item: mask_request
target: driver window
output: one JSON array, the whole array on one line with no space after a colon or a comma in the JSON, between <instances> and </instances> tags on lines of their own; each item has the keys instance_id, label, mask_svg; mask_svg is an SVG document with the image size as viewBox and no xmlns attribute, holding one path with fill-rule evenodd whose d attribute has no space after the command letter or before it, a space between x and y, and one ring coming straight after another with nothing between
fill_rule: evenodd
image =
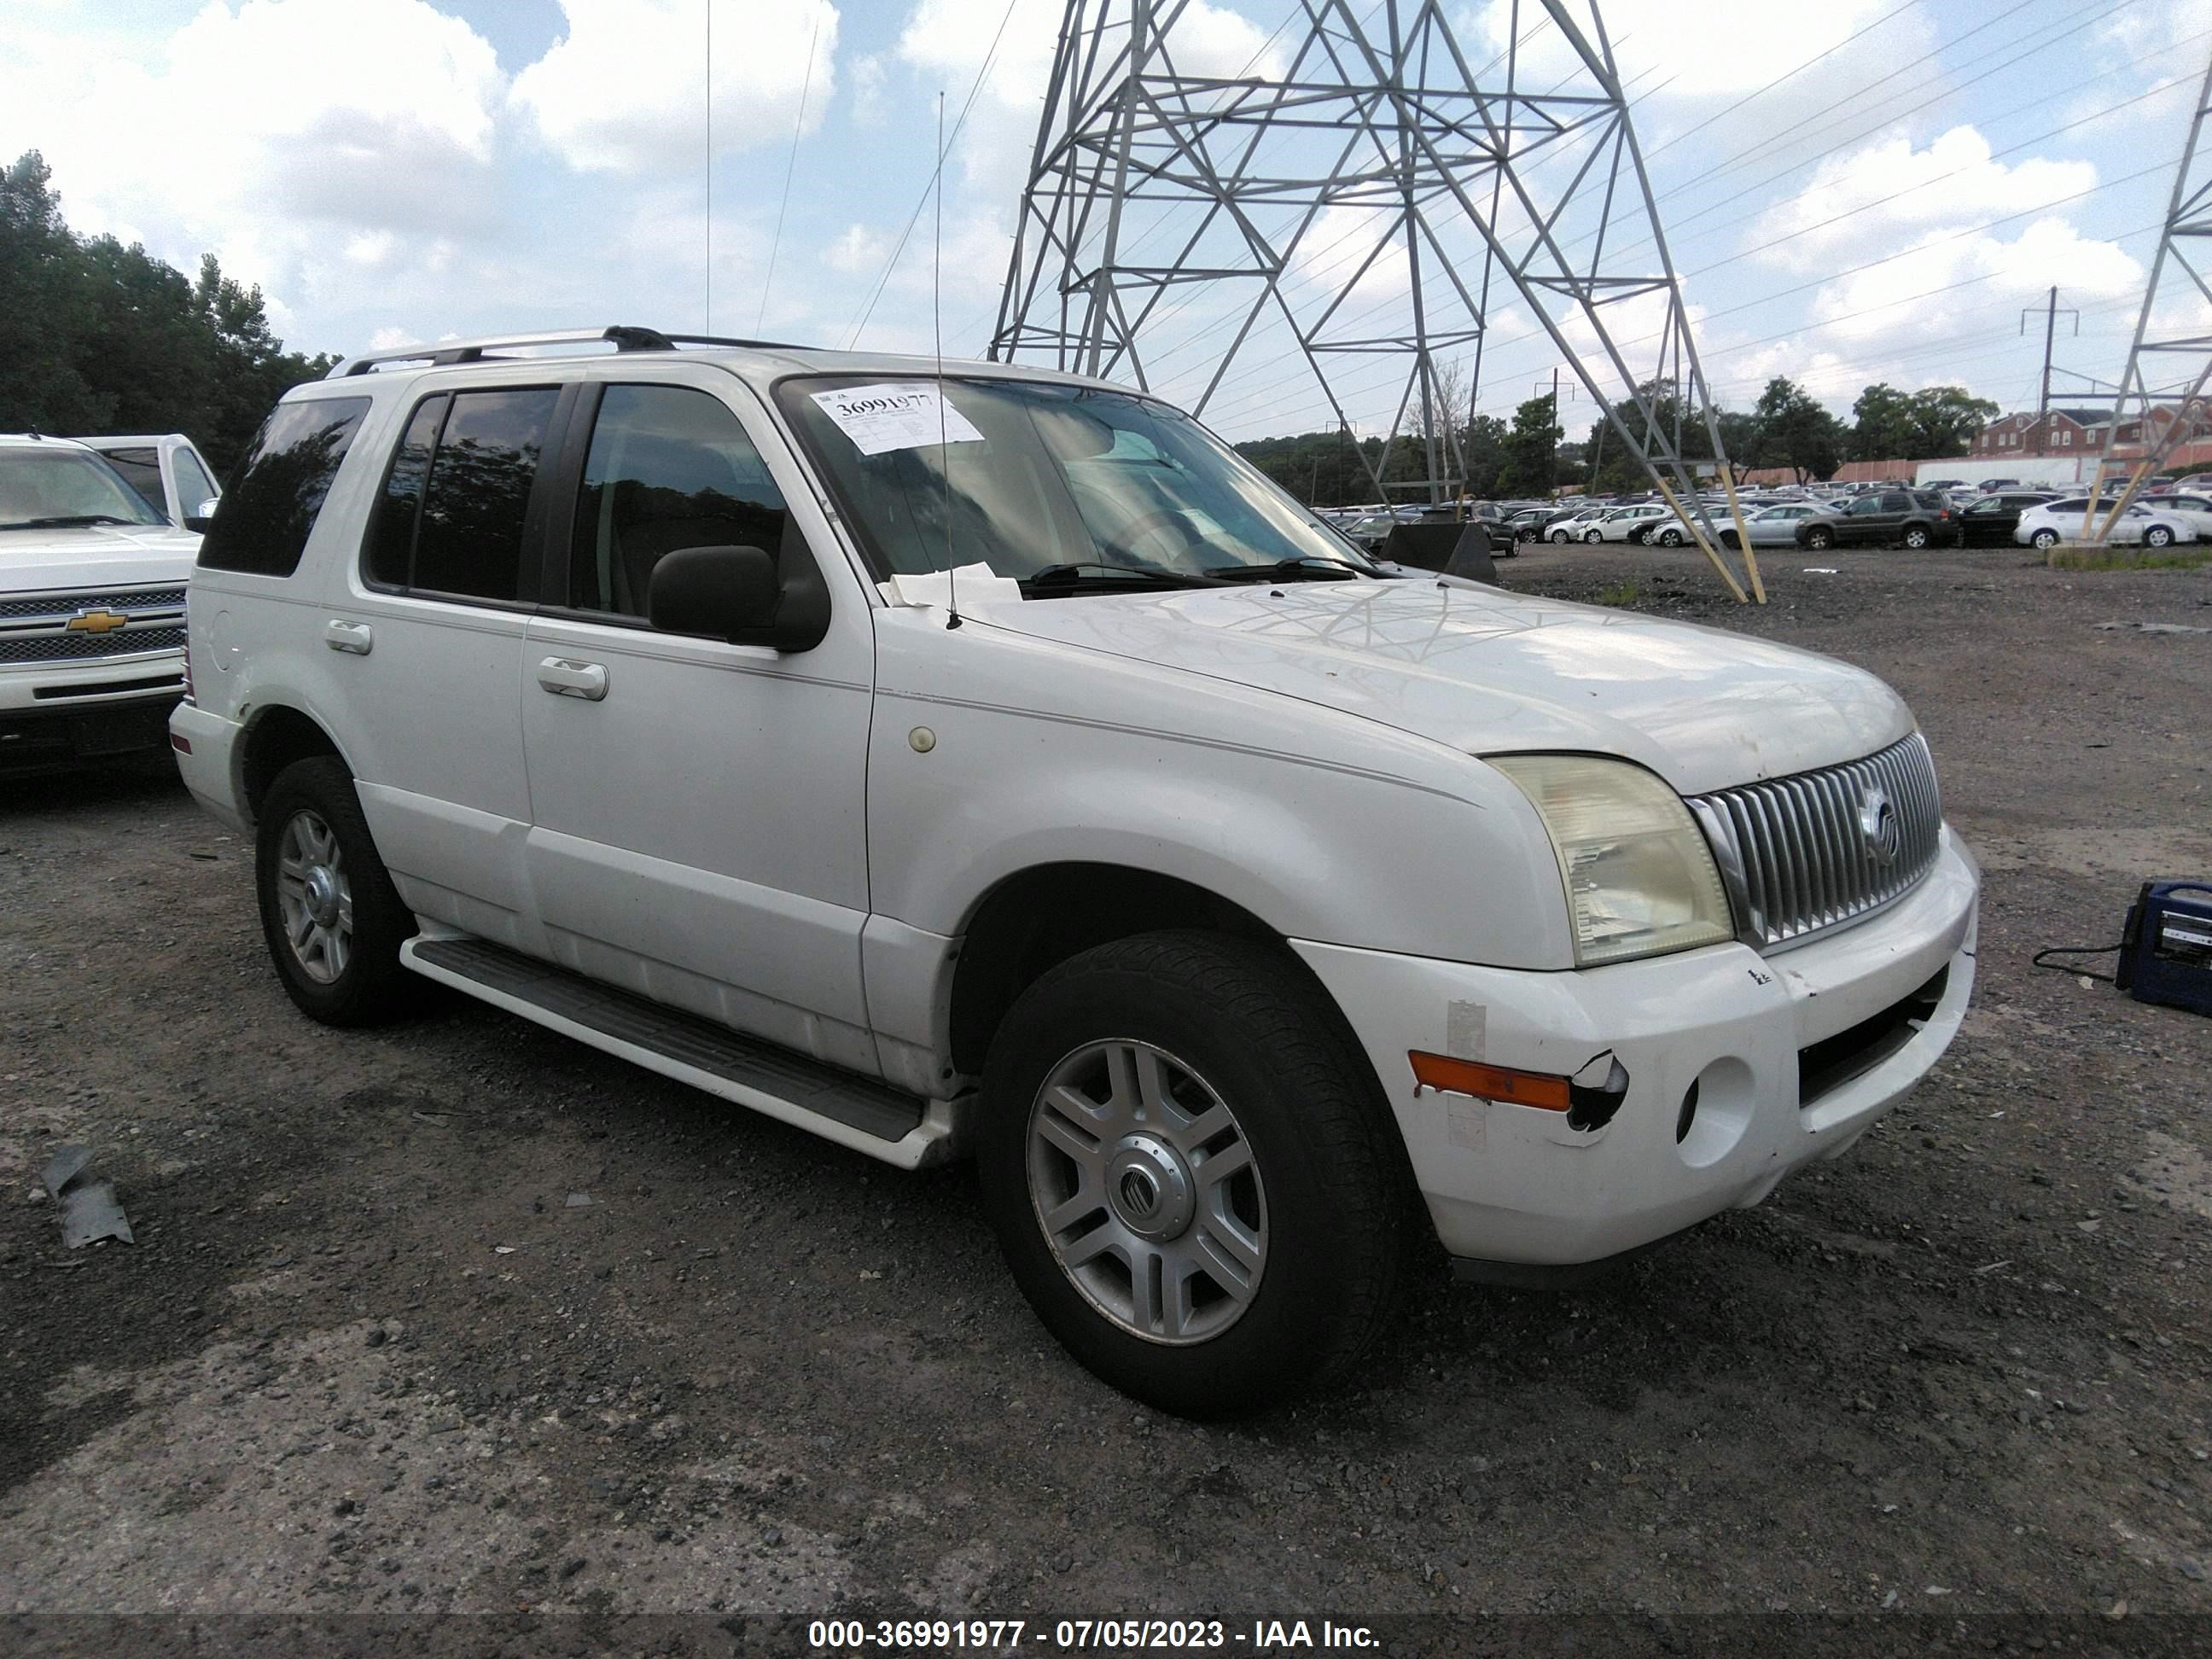
<instances>
[{"instance_id":1,"label":"driver window","mask_svg":"<svg viewBox=\"0 0 2212 1659\"><path fill-rule=\"evenodd\" d=\"M568 603L576 609L644 617L652 568L670 552L700 545L752 545L780 557L789 518L783 498L735 414L707 392L681 386L620 385L607 387L601 399L578 501L569 564Z\"/></svg>"},{"instance_id":2,"label":"driver window","mask_svg":"<svg viewBox=\"0 0 2212 1659\"><path fill-rule=\"evenodd\" d=\"M1882 510L1881 499L1871 495L1861 497L1854 502L1850 509L1851 514L1859 515L1870 514Z\"/></svg>"}]
</instances>

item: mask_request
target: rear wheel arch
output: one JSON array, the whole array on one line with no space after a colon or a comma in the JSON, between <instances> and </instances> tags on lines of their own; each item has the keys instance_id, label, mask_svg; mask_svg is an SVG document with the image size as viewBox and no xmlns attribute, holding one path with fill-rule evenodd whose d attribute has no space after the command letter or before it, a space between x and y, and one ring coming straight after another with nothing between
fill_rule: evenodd
<instances>
[{"instance_id":1,"label":"rear wheel arch","mask_svg":"<svg viewBox=\"0 0 2212 1659\"><path fill-rule=\"evenodd\" d=\"M240 792L249 818L258 819L263 800L277 777L294 763L318 756L330 756L345 763L343 753L319 721L298 708L280 703L264 706L249 715L240 747Z\"/></svg>"}]
</instances>

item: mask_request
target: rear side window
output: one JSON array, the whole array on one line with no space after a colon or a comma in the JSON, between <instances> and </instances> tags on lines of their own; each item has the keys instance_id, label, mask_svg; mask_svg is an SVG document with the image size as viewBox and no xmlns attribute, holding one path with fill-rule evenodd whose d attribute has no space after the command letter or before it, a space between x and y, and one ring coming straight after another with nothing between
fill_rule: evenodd
<instances>
[{"instance_id":1,"label":"rear side window","mask_svg":"<svg viewBox=\"0 0 2212 1659\"><path fill-rule=\"evenodd\" d=\"M295 572L335 476L370 405L369 398L320 398L278 406L257 434L201 545L200 567L285 577Z\"/></svg>"},{"instance_id":2,"label":"rear side window","mask_svg":"<svg viewBox=\"0 0 2212 1659\"><path fill-rule=\"evenodd\" d=\"M156 510L166 514L167 507L159 470L157 452L151 448L133 447L103 451L106 459L131 486L136 492Z\"/></svg>"},{"instance_id":3,"label":"rear side window","mask_svg":"<svg viewBox=\"0 0 2212 1659\"><path fill-rule=\"evenodd\" d=\"M578 501L571 556L568 603L577 609L643 617L653 568L668 553L693 546L750 544L781 556L788 518L784 499L735 414L706 392L677 386L617 385L608 386L600 403Z\"/></svg>"},{"instance_id":4,"label":"rear side window","mask_svg":"<svg viewBox=\"0 0 2212 1659\"><path fill-rule=\"evenodd\" d=\"M507 602L518 599L526 515L558 389L535 387L440 394L416 408L394 457L366 549L370 581L385 587Z\"/></svg>"}]
</instances>

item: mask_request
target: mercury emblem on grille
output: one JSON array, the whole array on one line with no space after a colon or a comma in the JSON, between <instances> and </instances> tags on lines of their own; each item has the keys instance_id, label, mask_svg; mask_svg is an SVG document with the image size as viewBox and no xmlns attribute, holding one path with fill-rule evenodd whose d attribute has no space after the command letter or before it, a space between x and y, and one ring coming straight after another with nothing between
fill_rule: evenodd
<instances>
[{"instance_id":1,"label":"mercury emblem on grille","mask_svg":"<svg viewBox=\"0 0 2212 1659\"><path fill-rule=\"evenodd\" d=\"M1859 823L1867 848L1877 863L1886 866L1894 862L1901 848L1902 834L1899 817L1887 792L1879 787L1869 787L1862 799L1859 810Z\"/></svg>"}]
</instances>

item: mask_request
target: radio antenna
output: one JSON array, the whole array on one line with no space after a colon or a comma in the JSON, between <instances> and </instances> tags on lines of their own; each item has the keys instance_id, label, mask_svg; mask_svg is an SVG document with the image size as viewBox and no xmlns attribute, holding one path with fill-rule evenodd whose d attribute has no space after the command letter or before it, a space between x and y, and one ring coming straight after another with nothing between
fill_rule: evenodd
<instances>
[{"instance_id":1,"label":"radio antenna","mask_svg":"<svg viewBox=\"0 0 2212 1659\"><path fill-rule=\"evenodd\" d=\"M937 128L937 160L933 186L935 204L933 259L933 323L940 432L939 462L948 587L948 630L959 628L963 623L957 608L952 527L952 501L949 475L948 395L944 372L941 328L942 186L945 156L944 125L945 94L941 88L938 96Z\"/></svg>"}]
</instances>

